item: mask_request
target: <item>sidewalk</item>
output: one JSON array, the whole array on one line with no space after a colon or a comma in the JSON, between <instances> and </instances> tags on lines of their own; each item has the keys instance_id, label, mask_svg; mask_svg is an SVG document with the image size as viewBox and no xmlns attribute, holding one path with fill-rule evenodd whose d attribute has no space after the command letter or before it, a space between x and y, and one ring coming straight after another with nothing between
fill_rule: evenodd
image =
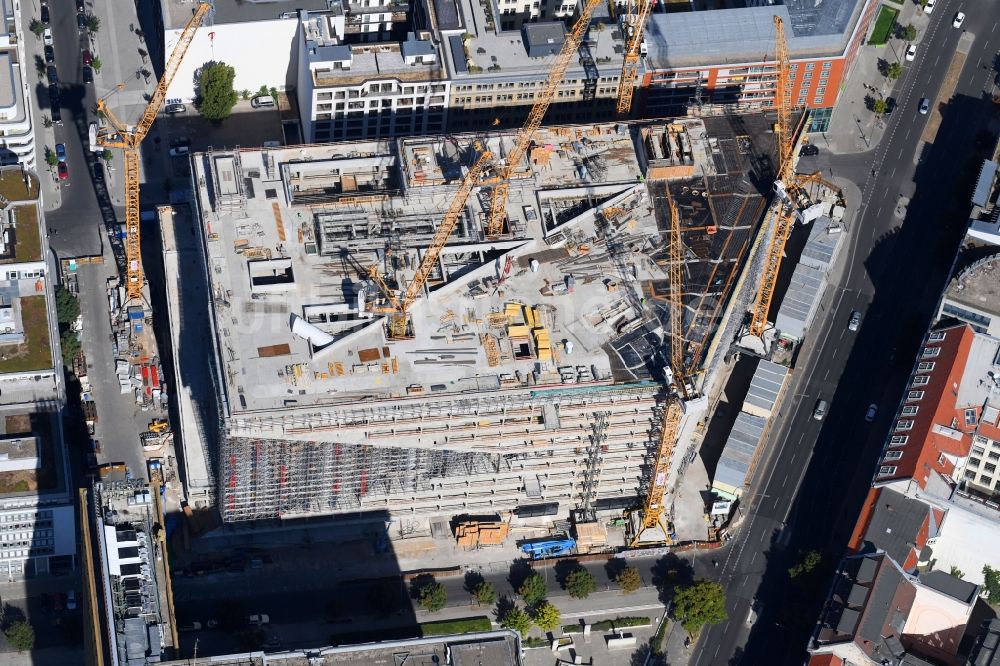
<instances>
[{"instance_id":1,"label":"sidewalk","mask_svg":"<svg viewBox=\"0 0 1000 666\"><path fill-rule=\"evenodd\" d=\"M48 86L43 74L41 77L35 68L26 66L21 69L25 79L25 101L31 115L35 138L35 170L39 177L43 210L47 212L58 209L62 203L61 189L55 170L45 162L46 148L54 153L57 141L55 135L55 125L45 126L44 119L51 117L49 110L40 107L38 95L29 93ZM25 63L34 63L38 57L44 59L43 41L26 29L33 19L39 18L34 6L23 5L22 10L22 28L24 32ZM67 117L64 121L73 122Z\"/></svg>"},{"instance_id":2,"label":"sidewalk","mask_svg":"<svg viewBox=\"0 0 1000 666\"><path fill-rule=\"evenodd\" d=\"M880 141L885 130L885 124L866 104L866 98L895 98L897 113L904 104L896 95L912 64L905 61L904 56L908 43L893 36L885 46L878 47L865 44L859 50L857 58L834 108L829 128L822 136L831 153L837 154L865 152L876 147ZM918 30L915 45L921 42L929 23L929 17L921 11L920 6L908 0L903 5L896 20L901 25L913 24ZM898 62L903 65L903 76L893 82L879 72L879 63L882 59L890 63Z\"/></svg>"}]
</instances>

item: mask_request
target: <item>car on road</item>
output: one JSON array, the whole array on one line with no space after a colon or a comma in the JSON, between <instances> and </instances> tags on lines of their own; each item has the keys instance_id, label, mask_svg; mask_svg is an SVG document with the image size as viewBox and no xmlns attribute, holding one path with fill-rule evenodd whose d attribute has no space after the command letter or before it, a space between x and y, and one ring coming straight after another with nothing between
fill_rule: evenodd
<instances>
[{"instance_id":1,"label":"car on road","mask_svg":"<svg viewBox=\"0 0 1000 666\"><path fill-rule=\"evenodd\" d=\"M55 65L49 65L46 71L48 83L51 85L58 83L58 74L57 69Z\"/></svg>"},{"instance_id":2,"label":"car on road","mask_svg":"<svg viewBox=\"0 0 1000 666\"><path fill-rule=\"evenodd\" d=\"M50 107L50 113L51 121L55 124L62 125L61 110L59 103L53 102Z\"/></svg>"},{"instance_id":3,"label":"car on road","mask_svg":"<svg viewBox=\"0 0 1000 666\"><path fill-rule=\"evenodd\" d=\"M47 46L53 46L53 36L51 28L45 28L42 35L43 39L43 44Z\"/></svg>"},{"instance_id":4,"label":"car on road","mask_svg":"<svg viewBox=\"0 0 1000 666\"><path fill-rule=\"evenodd\" d=\"M260 626L269 624L269 615L265 614L253 614L248 617L248 624L256 626Z\"/></svg>"},{"instance_id":5,"label":"car on road","mask_svg":"<svg viewBox=\"0 0 1000 666\"><path fill-rule=\"evenodd\" d=\"M877 414L878 409L876 404L873 403L868 406L865 417L865 422L873 422Z\"/></svg>"},{"instance_id":6,"label":"car on road","mask_svg":"<svg viewBox=\"0 0 1000 666\"><path fill-rule=\"evenodd\" d=\"M170 139L169 144L172 148L181 147L186 147L190 146L190 139L185 136L177 136Z\"/></svg>"},{"instance_id":7,"label":"car on road","mask_svg":"<svg viewBox=\"0 0 1000 666\"><path fill-rule=\"evenodd\" d=\"M915 44L910 44L907 48L905 55L905 60L911 62L915 60L916 52L917 48Z\"/></svg>"},{"instance_id":8,"label":"car on road","mask_svg":"<svg viewBox=\"0 0 1000 666\"><path fill-rule=\"evenodd\" d=\"M92 84L94 81L93 69L86 66L82 68L82 79L85 84Z\"/></svg>"},{"instance_id":9,"label":"car on road","mask_svg":"<svg viewBox=\"0 0 1000 666\"><path fill-rule=\"evenodd\" d=\"M90 51L86 49L82 51L81 56L83 65L88 66L92 65L93 57Z\"/></svg>"},{"instance_id":10,"label":"car on road","mask_svg":"<svg viewBox=\"0 0 1000 666\"><path fill-rule=\"evenodd\" d=\"M179 632L185 632L198 631L202 629L202 623L197 621L187 623L179 624L177 628Z\"/></svg>"},{"instance_id":11,"label":"car on road","mask_svg":"<svg viewBox=\"0 0 1000 666\"><path fill-rule=\"evenodd\" d=\"M68 180L69 178L68 164L65 162L58 162L58 176L60 180Z\"/></svg>"},{"instance_id":12,"label":"car on road","mask_svg":"<svg viewBox=\"0 0 1000 666\"><path fill-rule=\"evenodd\" d=\"M173 103L171 104L167 104L164 109L164 113L171 114L184 113L186 110L186 106L181 103Z\"/></svg>"},{"instance_id":13,"label":"car on road","mask_svg":"<svg viewBox=\"0 0 1000 666\"><path fill-rule=\"evenodd\" d=\"M182 157L188 155L189 151L189 147L185 146L178 146L169 150L170 157Z\"/></svg>"},{"instance_id":14,"label":"car on road","mask_svg":"<svg viewBox=\"0 0 1000 666\"><path fill-rule=\"evenodd\" d=\"M960 11L956 13L953 22L953 27L956 28L961 28L961 27L967 15Z\"/></svg>"},{"instance_id":15,"label":"car on road","mask_svg":"<svg viewBox=\"0 0 1000 666\"><path fill-rule=\"evenodd\" d=\"M66 151L65 144L61 143L57 143L55 146L55 153L57 157L58 162L66 162Z\"/></svg>"},{"instance_id":16,"label":"car on road","mask_svg":"<svg viewBox=\"0 0 1000 666\"><path fill-rule=\"evenodd\" d=\"M818 155L819 149L816 145L812 144L804 144L800 149L799 156L813 156Z\"/></svg>"},{"instance_id":17,"label":"car on road","mask_svg":"<svg viewBox=\"0 0 1000 666\"><path fill-rule=\"evenodd\" d=\"M104 184L105 180L104 169L101 163L98 161L94 163L94 181L99 184Z\"/></svg>"},{"instance_id":18,"label":"car on road","mask_svg":"<svg viewBox=\"0 0 1000 666\"><path fill-rule=\"evenodd\" d=\"M927 0L923 10L927 14L931 14L935 5L936 0Z\"/></svg>"},{"instance_id":19,"label":"car on road","mask_svg":"<svg viewBox=\"0 0 1000 666\"><path fill-rule=\"evenodd\" d=\"M848 325L848 329L853 332L858 330L860 326L861 320L861 314L857 311L853 311L850 317Z\"/></svg>"},{"instance_id":20,"label":"car on road","mask_svg":"<svg viewBox=\"0 0 1000 666\"><path fill-rule=\"evenodd\" d=\"M40 10L40 19L42 24L48 25L50 22L50 13L48 5L42 4Z\"/></svg>"},{"instance_id":21,"label":"car on road","mask_svg":"<svg viewBox=\"0 0 1000 666\"><path fill-rule=\"evenodd\" d=\"M46 45L44 48L44 59L46 63L53 63L55 59L54 47L50 45Z\"/></svg>"},{"instance_id":22,"label":"car on road","mask_svg":"<svg viewBox=\"0 0 1000 666\"><path fill-rule=\"evenodd\" d=\"M828 409L828 405L826 401L822 399L819 399L816 404L814 408L813 414L813 418L818 421L822 421Z\"/></svg>"},{"instance_id":23,"label":"car on road","mask_svg":"<svg viewBox=\"0 0 1000 666\"><path fill-rule=\"evenodd\" d=\"M61 593L57 593L53 595L53 611L60 612L64 610L66 601L66 595Z\"/></svg>"},{"instance_id":24,"label":"car on road","mask_svg":"<svg viewBox=\"0 0 1000 666\"><path fill-rule=\"evenodd\" d=\"M66 598L66 609L70 611L76 610L77 606L75 590L70 589L68 592Z\"/></svg>"},{"instance_id":25,"label":"car on road","mask_svg":"<svg viewBox=\"0 0 1000 666\"><path fill-rule=\"evenodd\" d=\"M925 115L929 112L929 98L921 98L919 105L919 113Z\"/></svg>"},{"instance_id":26,"label":"car on road","mask_svg":"<svg viewBox=\"0 0 1000 666\"><path fill-rule=\"evenodd\" d=\"M77 14L78 28L82 31L87 29L88 17L83 11Z\"/></svg>"},{"instance_id":27,"label":"car on road","mask_svg":"<svg viewBox=\"0 0 1000 666\"><path fill-rule=\"evenodd\" d=\"M85 0L76 0L76 8L78 13L81 13L85 11Z\"/></svg>"}]
</instances>

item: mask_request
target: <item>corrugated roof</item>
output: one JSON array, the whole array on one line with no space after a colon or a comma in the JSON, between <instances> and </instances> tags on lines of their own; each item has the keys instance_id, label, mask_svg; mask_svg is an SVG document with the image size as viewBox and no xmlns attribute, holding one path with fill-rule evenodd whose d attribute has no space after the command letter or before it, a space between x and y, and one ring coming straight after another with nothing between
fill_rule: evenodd
<instances>
[{"instance_id":1,"label":"corrugated roof","mask_svg":"<svg viewBox=\"0 0 1000 666\"><path fill-rule=\"evenodd\" d=\"M749 466L760 443L767 422L764 418L741 412L737 417L730 435L727 440L717 466L714 481L738 488L744 484Z\"/></svg>"},{"instance_id":2,"label":"corrugated roof","mask_svg":"<svg viewBox=\"0 0 1000 666\"><path fill-rule=\"evenodd\" d=\"M836 223L828 217L822 216L814 221L806 244L801 254L800 263L821 270L825 270L831 262L842 235L839 231L829 232L830 227L837 228Z\"/></svg>"},{"instance_id":3,"label":"corrugated roof","mask_svg":"<svg viewBox=\"0 0 1000 666\"><path fill-rule=\"evenodd\" d=\"M798 339L802 338L811 312L817 301L824 283L824 272L811 267L800 264L795 268L788 288L780 306L775 322L775 326L783 335Z\"/></svg>"},{"instance_id":4,"label":"corrugated roof","mask_svg":"<svg viewBox=\"0 0 1000 666\"><path fill-rule=\"evenodd\" d=\"M985 207L988 201L993 188L993 184L998 168L998 163L991 160L984 160L979 175L971 200L973 204L981 207Z\"/></svg>"},{"instance_id":5,"label":"corrugated roof","mask_svg":"<svg viewBox=\"0 0 1000 666\"><path fill-rule=\"evenodd\" d=\"M786 367L761 359L754 374L744 404L750 404L769 413L773 407L788 371Z\"/></svg>"}]
</instances>

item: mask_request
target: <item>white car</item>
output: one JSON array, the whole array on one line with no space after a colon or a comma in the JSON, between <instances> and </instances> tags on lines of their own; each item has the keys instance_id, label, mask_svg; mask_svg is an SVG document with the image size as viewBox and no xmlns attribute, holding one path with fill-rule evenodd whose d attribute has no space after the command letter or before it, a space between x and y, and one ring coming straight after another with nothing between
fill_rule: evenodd
<instances>
[{"instance_id":1,"label":"white car","mask_svg":"<svg viewBox=\"0 0 1000 666\"><path fill-rule=\"evenodd\" d=\"M905 60L911 62L915 60L916 50L916 44L910 44L907 49L905 53Z\"/></svg>"},{"instance_id":2,"label":"white car","mask_svg":"<svg viewBox=\"0 0 1000 666\"><path fill-rule=\"evenodd\" d=\"M931 14L933 10L935 4L935 0L927 0L923 10L927 14Z\"/></svg>"},{"instance_id":3,"label":"white car","mask_svg":"<svg viewBox=\"0 0 1000 666\"><path fill-rule=\"evenodd\" d=\"M53 46L53 37L52 33L51 28L45 28L43 32L43 42L45 46Z\"/></svg>"},{"instance_id":4,"label":"white car","mask_svg":"<svg viewBox=\"0 0 1000 666\"><path fill-rule=\"evenodd\" d=\"M953 28L960 28L964 21L966 16L963 12L959 11L955 16L953 23Z\"/></svg>"},{"instance_id":5,"label":"white car","mask_svg":"<svg viewBox=\"0 0 1000 666\"><path fill-rule=\"evenodd\" d=\"M248 624L255 626L260 626L269 624L269 614L254 614L249 616L248 617Z\"/></svg>"}]
</instances>

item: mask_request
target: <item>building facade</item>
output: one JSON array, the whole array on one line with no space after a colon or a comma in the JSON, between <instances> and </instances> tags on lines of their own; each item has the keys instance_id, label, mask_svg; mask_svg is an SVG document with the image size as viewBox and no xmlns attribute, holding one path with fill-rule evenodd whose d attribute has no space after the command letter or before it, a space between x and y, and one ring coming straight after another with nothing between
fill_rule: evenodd
<instances>
[{"instance_id":1,"label":"building facade","mask_svg":"<svg viewBox=\"0 0 1000 666\"><path fill-rule=\"evenodd\" d=\"M0 9L3 13L3 21L0 25L0 89L0 166L23 164L26 168L34 169L37 163L35 151L34 129L28 101L30 97L23 63L28 62L25 52L24 27L22 22L20 5L10 0L1 0Z\"/></svg>"}]
</instances>

